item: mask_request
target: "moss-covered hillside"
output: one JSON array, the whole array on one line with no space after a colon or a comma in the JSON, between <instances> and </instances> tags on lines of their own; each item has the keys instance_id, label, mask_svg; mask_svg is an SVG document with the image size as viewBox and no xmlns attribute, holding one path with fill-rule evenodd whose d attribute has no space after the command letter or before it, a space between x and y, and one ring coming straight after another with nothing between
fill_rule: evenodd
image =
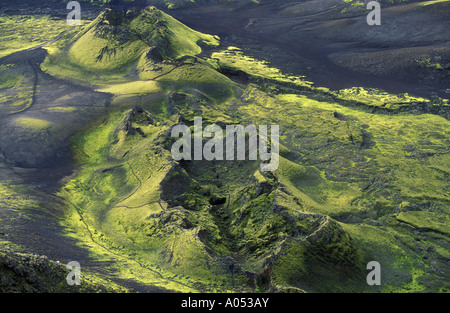
<instances>
[{"instance_id":1,"label":"moss-covered hillside","mask_svg":"<svg viewBox=\"0 0 450 313\"><path fill-rule=\"evenodd\" d=\"M65 35L57 42L46 47L48 54L40 67L46 74L70 84L84 85L110 97L100 117L69 138L76 172L60 181L55 195L59 206L58 223L64 227L64 235L75 240L95 258L112 257L122 265L110 265L115 277L174 291L242 292L449 292L449 231L450 197L449 104L447 99L426 99L403 94L393 95L376 89L352 88L337 91L316 87L302 77L287 75L265 62L245 54L240 48L220 45L220 37L196 32L154 7L138 10L106 10L88 25ZM260 172L261 161L175 161L171 154L171 129L180 123L193 126L194 118L202 116L203 125L280 125L280 166L275 172ZM370 286L366 283L367 263L378 260L382 268L382 286ZM60 130L42 121L21 119L15 122L30 129L43 129L51 135ZM10 90L12 83L0 90ZM46 203L36 204L45 209Z\"/></svg>"},{"instance_id":2,"label":"moss-covered hillside","mask_svg":"<svg viewBox=\"0 0 450 313\"><path fill-rule=\"evenodd\" d=\"M82 279L82 284L78 285L74 284L69 286L67 279L72 280L71 272L66 266L58 261L49 260L48 256L15 252L12 248L8 247L0 249L0 293L94 293L117 292L126 292L127 290L116 286L108 282L106 285L104 281L100 283L98 281L94 282L91 277L86 277L86 275L80 276L80 282Z\"/></svg>"}]
</instances>

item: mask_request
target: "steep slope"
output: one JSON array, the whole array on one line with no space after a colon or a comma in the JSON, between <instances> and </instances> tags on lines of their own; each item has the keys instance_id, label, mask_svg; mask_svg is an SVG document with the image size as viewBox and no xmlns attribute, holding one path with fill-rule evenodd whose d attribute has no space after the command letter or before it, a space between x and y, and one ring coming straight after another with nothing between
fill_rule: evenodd
<instances>
[{"instance_id":1,"label":"steep slope","mask_svg":"<svg viewBox=\"0 0 450 313\"><path fill-rule=\"evenodd\" d=\"M172 60L187 55L195 55L201 52L200 45L217 45L217 40L213 36L201 34L190 29L166 14L152 7L142 10L106 10L87 26L83 27L79 34L64 47L64 51L68 56L70 65L88 72L117 71L128 69L136 64L140 57L145 56L152 57L157 64L164 60ZM59 66L65 66L60 63L56 62Z\"/></svg>"},{"instance_id":2,"label":"steep slope","mask_svg":"<svg viewBox=\"0 0 450 313\"><path fill-rule=\"evenodd\" d=\"M51 53L41 67L55 77L45 76L50 81L68 84L72 81L97 90L95 94L110 99L95 124L79 121L84 128L71 137L71 149L77 171L60 181L51 204L63 233L97 258L117 261L104 267L117 278L175 291L276 291L285 292L448 291L448 225L440 222L449 214L448 157L449 106L447 99L438 101L359 88L335 91L317 87L299 77L288 75L246 54L238 47L218 46L218 38L194 31L152 7L141 10L107 9L92 23L63 37L61 41L45 48ZM202 116L204 125L280 125L280 166L275 172L260 172L260 161L175 161L171 154L172 128L181 123L192 127L197 116ZM53 120L25 117L14 122L27 134L59 133L62 129L50 127L59 119L77 117L67 107L74 102L90 108L97 99L73 96L63 100ZM24 209L32 206L19 198L20 186L3 190L1 205ZM367 286L365 265L375 260L382 264L383 286ZM49 202L32 204L35 211L48 212ZM13 77L2 92L9 93L17 79ZM5 238L13 238L11 228L5 230Z\"/></svg>"},{"instance_id":3,"label":"steep slope","mask_svg":"<svg viewBox=\"0 0 450 313\"><path fill-rule=\"evenodd\" d=\"M131 257L160 273L174 289L182 283L204 291L223 291L244 285L243 290L351 292L361 291L422 290L421 282L431 279L434 290L447 290L445 265L447 238L436 233L427 238L432 246L426 257L435 261L436 269L419 272L417 263L427 262L420 258L422 248L413 248L414 233L404 228L403 222L410 214L396 215L407 208L448 214L446 187L440 190L446 175L441 168L428 167L422 163L426 155L409 156L404 147L411 143L416 146L429 127L433 124L432 164L446 163L447 153L440 153L445 145L448 105L435 105L429 100L360 89L335 92L315 87L299 78L285 75L264 63L245 56L239 49L231 47L212 55L209 62L238 82L241 91L219 103L189 88L189 79L183 81L184 90L172 89L157 98L139 97L139 106L117 110L101 121L98 126L76 137L74 149L84 167L75 178L68 182L61 194L77 208L67 219L68 226L80 216L95 233L92 240ZM250 124L280 124L283 130L280 166L274 173L264 174L258 171L259 162L205 161L175 162L170 155L171 144L170 129L178 123L192 124L195 116L202 116L204 124L213 123L221 125ZM365 280L365 265L372 260L382 261L386 280L382 287L369 288ZM418 113L415 106L421 104L438 110L432 115ZM412 167L421 172L421 179L407 178ZM399 139L384 143L385 136ZM84 225L72 224L80 232Z\"/></svg>"},{"instance_id":4,"label":"steep slope","mask_svg":"<svg viewBox=\"0 0 450 313\"><path fill-rule=\"evenodd\" d=\"M204 123L237 124L250 120L246 114L231 117L232 105L242 101L241 96L247 87L219 72L227 72L213 59L197 57L202 50L199 42L218 45L217 38L193 31L157 9L150 7L143 10L107 10L74 37L62 42L57 50L53 50L43 66L49 73L93 84L100 91L114 94L110 112L99 124L73 138L73 149L81 168L77 175L66 183L59 195L67 200L71 209L65 223L83 238L86 226L90 235L86 239L135 260L167 281L169 286L177 290L183 285L202 290L224 290L244 285L246 290L301 290L320 290L315 287L298 283L298 279L307 277L310 281L327 274L346 281L340 290L346 291L357 290L362 281L363 268L360 250L337 222L321 214L303 211L277 175L263 176L259 171L259 162L204 161L192 162L175 162L170 155L170 128L180 122L192 125L195 116L203 116ZM293 256L288 252L294 245L298 259L292 266L317 270L295 273L283 272L283 264ZM333 256L321 261L319 269L307 256L323 254ZM334 266L345 266L345 273L333 273ZM260 123L259 117L255 116L255 122ZM322 288L330 291L331 285Z\"/></svg>"}]
</instances>

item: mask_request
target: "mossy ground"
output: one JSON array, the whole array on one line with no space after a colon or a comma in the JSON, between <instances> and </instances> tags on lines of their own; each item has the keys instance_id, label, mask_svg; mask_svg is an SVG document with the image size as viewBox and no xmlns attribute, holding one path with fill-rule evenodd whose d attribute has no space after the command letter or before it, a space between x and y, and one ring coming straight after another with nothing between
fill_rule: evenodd
<instances>
[{"instance_id":1,"label":"mossy ground","mask_svg":"<svg viewBox=\"0 0 450 313\"><path fill-rule=\"evenodd\" d=\"M81 207L89 207L94 190L102 206L96 200L91 223L98 229L107 229L100 238L109 238L110 243L153 264L161 264L168 276L184 274L196 278L213 292L217 279L210 267L220 268L213 259L232 255L244 272L261 273L267 266L271 267L272 286L282 290L349 291L422 291L426 289L417 280L424 271L417 271L415 259L404 245L396 242L397 226L391 226L390 219L404 220L395 215L410 201L419 204L433 197L435 207L446 213L447 195L442 187L443 170L423 165L423 158L409 159L404 147L418 142L430 131L437 140L434 146L438 152L445 143L447 120L435 115L377 115L331 103L314 100L305 96L284 94L270 95L258 89L256 85L248 88L239 98L231 98L219 105L193 102L194 96L172 98L176 109L189 124L198 113L211 123L219 120L231 122L283 123L281 163L274 175L267 178L257 171L258 164L245 163L236 165L225 162L192 162L175 171L163 138L170 124L177 121L165 115L151 115L161 121L153 125L131 124L143 133L131 135L116 129L128 111L118 111L107 124L94 129L90 135L83 134L83 151L102 168L93 167L85 178L90 182L84 187L87 202ZM318 243L304 244L307 233L317 225L316 213L342 220L343 235L322 246ZM385 286L371 289L365 285L363 265L373 259L380 261L386 268ZM289 210L287 214L271 213L275 198ZM404 173L409 173L411 167L423 172L420 180L407 180ZM162 226L160 221L166 210L180 205L185 209L170 209L171 223ZM294 229L286 222L301 213L311 214L311 218L298 220ZM446 243L440 239L435 251L445 258ZM316 287L313 283L326 278L329 283ZM218 205L211 205L211 199L225 199ZM401 231L402 239L408 241L410 235ZM445 154L439 154L443 159L435 164L445 164ZM231 285L229 273L222 278ZM126 162L116 163L124 154ZM384 138L398 138L387 143ZM247 283L247 279L234 277L242 282ZM270 187L260 194L266 183ZM377 226L367 225L375 221ZM387 169L398 169L393 173Z\"/></svg>"},{"instance_id":2,"label":"mossy ground","mask_svg":"<svg viewBox=\"0 0 450 313\"><path fill-rule=\"evenodd\" d=\"M449 121L445 117L446 100L437 111L417 112L418 103L434 106L429 100L357 88L333 92L325 88L316 88L301 77L288 76L266 63L245 55L237 48L219 48L209 58L201 59L199 39L217 45L217 38L193 32L164 14L153 12L121 18L119 25L124 33L133 32L125 42L107 32L115 29L117 20L104 15L75 34L69 34L57 43L47 48L51 53L42 66L49 74L92 85L99 91L111 93L113 97L108 113L88 128L72 138L72 149L78 168L77 174L65 182L57 196L65 200L66 213L62 222L69 236L77 239L99 259L111 258L121 263L110 267L117 277L175 291L196 291L219 292L235 291L380 292L448 291L449 233L447 219L449 213ZM260 173L259 162L206 161L175 162L170 155L170 128L180 122L192 125L195 116L202 116L204 124L280 125L281 152L279 169L272 173ZM366 263L377 260L382 266L382 286L372 288L365 283ZM53 126L42 119L18 119L18 126L38 132ZM141 29L143 19L157 17L162 23L161 28ZM20 78L9 77L4 88L16 86ZM161 34L165 23L173 26L172 33ZM149 46L140 36L146 33L155 44ZM156 46L163 58L148 53ZM106 51L104 47L117 48L115 53ZM11 193L10 189L0 189L5 194ZM62 108L62 112L70 113L70 108Z\"/></svg>"},{"instance_id":3,"label":"mossy ground","mask_svg":"<svg viewBox=\"0 0 450 313\"><path fill-rule=\"evenodd\" d=\"M51 40L64 31L71 29L73 26L68 25L65 20L58 19L45 16L20 15L18 16L0 16L0 58L15 52L37 46Z\"/></svg>"}]
</instances>

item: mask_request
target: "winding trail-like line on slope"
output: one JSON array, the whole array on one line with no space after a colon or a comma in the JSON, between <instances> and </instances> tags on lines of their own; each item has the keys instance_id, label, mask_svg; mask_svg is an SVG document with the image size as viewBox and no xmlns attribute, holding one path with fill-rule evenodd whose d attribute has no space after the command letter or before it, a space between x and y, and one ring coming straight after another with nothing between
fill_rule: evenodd
<instances>
[{"instance_id":1,"label":"winding trail-like line on slope","mask_svg":"<svg viewBox=\"0 0 450 313\"><path fill-rule=\"evenodd\" d=\"M175 70L183 66L191 65L191 66L195 64L187 63L182 63L182 64L174 66L174 67L167 72L165 73L163 73L149 80L153 81L157 81L156 80L169 74Z\"/></svg>"},{"instance_id":2,"label":"winding trail-like line on slope","mask_svg":"<svg viewBox=\"0 0 450 313\"><path fill-rule=\"evenodd\" d=\"M143 264L139 261L135 259L126 256L113 251L104 245L100 243L95 240L93 235L79 208L75 204L68 200L60 196L53 194L49 194L52 196L60 200L62 204L69 203L75 210L79 216L81 221L85 227L87 231L92 242L109 253L115 256L137 264L142 268L151 272L160 278L166 280L170 281L188 288L192 288L192 287L181 282L175 280L169 277L165 277L160 273ZM69 192L71 191L65 189ZM161 288L163 287L158 287Z\"/></svg>"},{"instance_id":3,"label":"winding trail-like line on slope","mask_svg":"<svg viewBox=\"0 0 450 313\"><path fill-rule=\"evenodd\" d=\"M135 188L135 190L123 199L118 202L118 205L113 206L116 208L136 209L144 207L151 204L158 203L162 210L165 210L161 203L161 199L155 202L151 202L145 203L141 205L137 206L133 206L121 205L119 204L130 198L140 189L142 185L142 181L140 179L135 173L131 165L129 163L128 165L133 175L137 180L139 182L138 187Z\"/></svg>"},{"instance_id":4,"label":"winding trail-like line on slope","mask_svg":"<svg viewBox=\"0 0 450 313\"><path fill-rule=\"evenodd\" d=\"M131 172L138 182L138 186L135 188L133 192L132 192L127 196L118 202L118 204L119 204L125 201L130 198L140 189L142 185L142 181L139 178L135 173L131 165L128 162L128 166ZM115 207L117 207L116 205Z\"/></svg>"},{"instance_id":5,"label":"winding trail-like line on slope","mask_svg":"<svg viewBox=\"0 0 450 313\"><path fill-rule=\"evenodd\" d=\"M74 28L64 31L58 35L53 39L49 41L34 47L23 50L24 51L31 51L36 50L45 46L53 43L59 40L64 35L72 31L80 28L86 25L81 25Z\"/></svg>"}]
</instances>

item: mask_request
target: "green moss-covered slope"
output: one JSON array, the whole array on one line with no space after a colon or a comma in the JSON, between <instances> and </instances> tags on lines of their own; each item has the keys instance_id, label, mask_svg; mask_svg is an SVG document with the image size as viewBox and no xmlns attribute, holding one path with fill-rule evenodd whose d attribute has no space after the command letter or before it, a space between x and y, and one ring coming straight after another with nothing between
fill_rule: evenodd
<instances>
[{"instance_id":1,"label":"green moss-covered slope","mask_svg":"<svg viewBox=\"0 0 450 313\"><path fill-rule=\"evenodd\" d=\"M69 235L100 259L107 255L121 262L122 266L110 265L117 277L174 291L243 292L393 292L448 291L449 226L449 100L439 101L358 88L335 91L316 87L302 77L288 76L263 61L247 56L237 47L220 47L218 38L193 31L155 8L141 10L106 10L95 21L48 47L49 55L42 67L50 75L89 86L113 96L104 114L93 124L71 137L71 149L78 172L64 180L56 195L65 209L60 221ZM280 125L280 164L275 172L260 172L261 161L175 161L171 154L171 128L180 123L193 126L194 118L201 116L205 125ZM55 131L54 124L44 119L17 118L14 125L25 131L41 133ZM370 286L366 283L367 263L378 261L382 268L382 286ZM13 77L7 67L1 72L8 76L5 89L18 84L20 77Z\"/></svg>"}]
</instances>

